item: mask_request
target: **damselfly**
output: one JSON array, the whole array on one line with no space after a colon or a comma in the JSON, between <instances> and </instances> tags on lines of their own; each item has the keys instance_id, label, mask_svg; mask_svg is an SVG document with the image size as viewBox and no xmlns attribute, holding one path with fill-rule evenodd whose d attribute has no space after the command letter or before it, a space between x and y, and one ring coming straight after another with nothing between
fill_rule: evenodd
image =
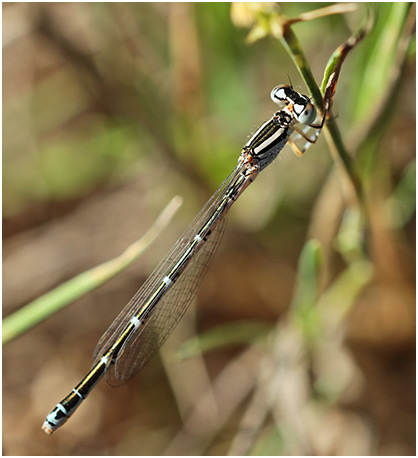
<instances>
[{"instance_id":1,"label":"damselfly","mask_svg":"<svg viewBox=\"0 0 418 458\"><path fill-rule=\"evenodd\" d=\"M236 167L206 204L184 235L174 246L168 255L154 271L102 336L95 349L92 369L78 385L52 411L47 417L42 428L48 435L65 423L104 375L110 385L117 386L126 382L142 369L163 343L181 318L196 292L207 266L219 243L225 224L225 215L244 190L253 182L260 172L272 162L288 142L297 155L302 155L310 145L316 141L326 118L326 108L319 124L314 123L317 116L316 111L309 98L295 91L290 85L280 85L271 90L271 98L281 108L255 132L243 148ZM290 137L293 133L307 140L301 150ZM311 128L316 129L311 138L305 133ZM301 130L296 124L305 125Z\"/></svg>"}]
</instances>

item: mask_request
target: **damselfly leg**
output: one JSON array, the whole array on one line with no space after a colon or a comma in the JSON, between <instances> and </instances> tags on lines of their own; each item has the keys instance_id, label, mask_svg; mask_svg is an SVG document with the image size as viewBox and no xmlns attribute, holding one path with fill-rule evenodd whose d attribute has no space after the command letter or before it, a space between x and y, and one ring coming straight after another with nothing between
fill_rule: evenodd
<instances>
[{"instance_id":1,"label":"damselfly leg","mask_svg":"<svg viewBox=\"0 0 418 458\"><path fill-rule=\"evenodd\" d=\"M293 126L294 134L288 141L290 146L295 154L299 157L303 156L310 147L315 144L318 138L321 131L322 127L315 127L307 126L301 129L297 126ZM296 142L302 138L306 141L300 148ZM313 135L309 136L308 133L312 129L316 129Z\"/></svg>"}]
</instances>

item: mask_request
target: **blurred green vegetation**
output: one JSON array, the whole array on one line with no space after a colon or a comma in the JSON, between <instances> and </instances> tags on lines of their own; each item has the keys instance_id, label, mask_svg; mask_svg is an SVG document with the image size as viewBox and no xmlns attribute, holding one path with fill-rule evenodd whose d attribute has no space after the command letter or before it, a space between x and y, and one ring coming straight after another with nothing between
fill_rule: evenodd
<instances>
[{"instance_id":1,"label":"blurred green vegetation","mask_svg":"<svg viewBox=\"0 0 418 458\"><path fill-rule=\"evenodd\" d=\"M39 30L42 38L48 40L53 54L58 54L58 65L48 61L39 63L32 78L23 79L17 93L12 86L5 96L4 143L4 216L12 215L41 199L64 199L93 189L110 180L120 180L133 165L140 167L144 156L168 155L203 183L217 184L236 160L237 144L241 145L251 129L263 119L265 107L269 106L267 89L288 78L289 57L281 47L272 40L245 45L246 31L235 27L230 18L230 6L224 3L210 4L190 5L185 12L171 13L172 19L158 7L145 4L137 12L133 6L119 7L113 4L87 4L82 7L84 20L96 25L86 31L84 39L101 40L99 53L65 36L55 39L58 34L48 8L40 8ZM182 36L175 22L176 14L185 15L184 30L193 26L197 42L189 54L188 36ZM321 47L327 49L347 37L345 25L335 37L326 37ZM336 16L322 20L344 25L344 18ZM117 23L128 17L130 8L134 9L124 29ZM292 69L291 76L297 88L300 84ZM138 38L131 46L124 46L124 42ZM195 24L190 24L190 14L195 14ZM116 23L109 22L109 15L115 15ZM302 43L305 29L298 25L301 30Z\"/></svg>"},{"instance_id":2,"label":"blurred green vegetation","mask_svg":"<svg viewBox=\"0 0 418 458\"><path fill-rule=\"evenodd\" d=\"M236 277L220 274L226 280L215 288L233 305L233 286L239 291L247 282L261 285L257 303L249 293L246 308L236 305L229 320L181 346L182 356L231 345L261 350L260 366L245 368L254 377L250 402L232 416L235 429L212 426L208 418L199 417L205 432L181 441L176 454L236 451L254 454L385 454L388 450L398 455L411 453L411 441L407 439L411 418L409 410L389 403L400 391L378 397L379 383L370 384L366 373L375 373L375 358L364 369L371 410L382 431L387 431L384 415L375 408L383 398L390 418L403 415L396 437L375 434L361 417L350 416L341 405L357 402L345 394L358 390L359 370L347 352L344 335L361 347L361 357L369 346L406 359L414 332L414 286L415 172L415 5L404 2L359 4L352 13L326 15L290 26L319 84L331 53L365 23L368 13L375 17L373 29L348 55L342 67L333 105L333 125L339 132L354 173L362 189L358 206L338 165L340 157L333 149L333 139L326 135L300 160L289 159L287 149L270 169L264 172L232 212L235 234L252 235L251 242L236 250L230 258L241 259ZM332 5L330 3L277 3L218 3L140 3L12 4L3 6L3 227L12 252L20 237L43 222L45 229L57 216L72 212L67 202L89 203L90 196L110 192L133 179L149 184L149 177L159 177L138 199L156 205L153 194L163 201L164 194L177 194L179 186L197 210L232 168L246 139L274 110L268 96L271 88L290 79L296 90L307 93L302 79L277 34L277 23ZM293 266L300 251L299 266L293 277L280 278L289 268L273 273L267 286L263 274L271 256L280 256ZM138 450L123 433L117 448L104 449L94 441L79 453L138 454ZM161 441L149 454L159 454L173 436L161 430ZM267 295L272 302L265 308L281 321L260 322L268 313L261 310ZM31 453L50 454L52 450L33 440ZM5 380L5 394L19 400L12 381ZM10 454L26 454L17 441L9 441ZM57 338L55 330L40 338L40 349L47 337L52 344ZM332 436L336 422L348 443ZM15 430L15 422L6 415L6 431ZM228 446L214 438L227 434ZM59 452L75 453L66 443ZM297 411L305 421L304 430L295 415ZM237 371L236 387L244 373ZM280 309L281 300L291 307ZM277 282L280 298L273 292ZM219 310L212 322L221 320ZM152 429L152 423L137 426ZM292 386L298 391L285 395ZM410 405L413 393L404 402Z\"/></svg>"}]
</instances>

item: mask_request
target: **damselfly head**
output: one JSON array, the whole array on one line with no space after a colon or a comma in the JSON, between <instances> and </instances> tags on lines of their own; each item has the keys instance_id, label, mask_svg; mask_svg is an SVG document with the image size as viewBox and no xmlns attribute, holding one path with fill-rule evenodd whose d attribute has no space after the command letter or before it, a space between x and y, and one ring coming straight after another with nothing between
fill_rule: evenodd
<instances>
[{"instance_id":1,"label":"damselfly head","mask_svg":"<svg viewBox=\"0 0 418 458\"><path fill-rule=\"evenodd\" d=\"M316 110L313 104L307 99L302 102L301 100L299 103L294 103L292 107L293 109L294 116L297 121L302 124L308 125L314 122L317 115Z\"/></svg>"},{"instance_id":2,"label":"damselfly head","mask_svg":"<svg viewBox=\"0 0 418 458\"><path fill-rule=\"evenodd\" d=\"M294 93L295 92L291 86L283 84L275 87L272 90L270 96L273 102L281 106L283 106L291 101Z\"/></svg>"},{"instance_id":3,"label":"damselfly head","mask_svg":"<svg viewBox=\"0 0 418 458\"><path fill-rule=\"evenodd\" d=\"M283 107L287 105L291 106L291 110L293 113L296 120L300 123L305 124L309 124L313 123L316 117L316 110L308 97L296 91L290 85L283 84L272 89L270 96L273 102Z\"/></svg>"}]
</instances>

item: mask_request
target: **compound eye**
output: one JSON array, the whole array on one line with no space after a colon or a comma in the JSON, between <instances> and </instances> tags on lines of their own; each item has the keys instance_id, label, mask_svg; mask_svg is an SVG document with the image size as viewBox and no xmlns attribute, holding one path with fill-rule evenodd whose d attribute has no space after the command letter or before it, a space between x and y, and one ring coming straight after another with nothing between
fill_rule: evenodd
<instances>
[{"instance_id":1,"label":"compound eye","mask_svg":"<svg viewBox=\"0 0 418 458\"><path fill-rule=\"evenodd\" d=\"M284 85L279 85L272 89L270 96L273 102L279 105L283 105L287 103L288 102L286 90L288 90L290 86Z\"/></svg>"},{"instance_id":2,"label":"compound eye","mask_svg":"<svg viewBox=\"0 0 418 458\"><path fill-rule=\"evenodd\" d=\"M314 122L314 121L316 117L316 110L312 103L307 103L301 111L300 114L296 114L296 118L300 123L308 125Z\"/></svg>"}]
</instances>

